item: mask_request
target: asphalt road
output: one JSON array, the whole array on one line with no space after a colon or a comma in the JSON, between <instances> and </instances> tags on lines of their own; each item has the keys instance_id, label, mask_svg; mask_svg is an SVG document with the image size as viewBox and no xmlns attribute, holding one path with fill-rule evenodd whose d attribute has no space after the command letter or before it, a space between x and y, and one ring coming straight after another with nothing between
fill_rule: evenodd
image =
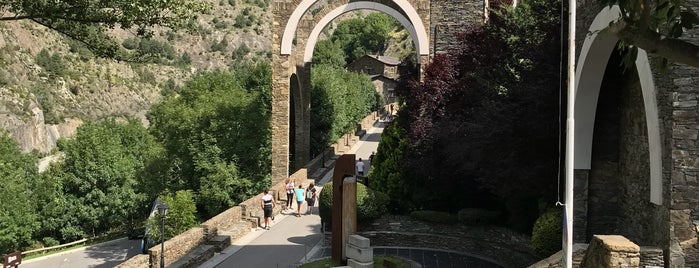
<instances>
[{"instance_id":1,"label":"asphalt road","mask_svg":"<svg viewBox=\"0 0 699 268\"><path fill-rule=\"evenodd\" d=\"M136 255L140 254L140 239L130 240L124 238L110 241L95 245L80 248L34 259L24 261L18 266L21 268L44 268L48 267L57 268L102 268L113 267Z\"/></svg>"}]
</instances>

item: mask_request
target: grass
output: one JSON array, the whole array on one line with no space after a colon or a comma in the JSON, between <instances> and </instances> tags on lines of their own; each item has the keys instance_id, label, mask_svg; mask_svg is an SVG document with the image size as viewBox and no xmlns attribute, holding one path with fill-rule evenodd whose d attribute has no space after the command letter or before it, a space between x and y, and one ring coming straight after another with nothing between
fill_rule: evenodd
<instances>
[{"instance_id":1,"label":"grass","mask_svg":"<svg viewBox=\"0 0 699 268\"><path fill-rule=\"evenodd\" d=\"M373 267L377 268L381 268L386 267L383 262L388 261L394 263L396 268L407 268L411 267L409 262L401 258L394 257L390 256L374 256L373 260L374 262ZM299 268L313 268L330 267L334 267L339 265L335 263L329 258L326 259L323 259L301 265Z\"/></svg>"}]
</instances>

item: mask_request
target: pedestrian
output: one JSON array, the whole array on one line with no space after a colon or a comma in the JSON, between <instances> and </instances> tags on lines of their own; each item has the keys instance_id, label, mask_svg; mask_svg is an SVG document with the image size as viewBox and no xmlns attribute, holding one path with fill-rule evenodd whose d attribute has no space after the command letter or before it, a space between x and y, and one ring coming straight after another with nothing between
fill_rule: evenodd
<instances>
[{"instance_id":1,"label":"pedestrian","mask_svg":"<svg viewBox=\"0 0 699 268\"><path fill-rule=\"evenodd\" d=\"M264 211L265 225L264 229L269 230L270 230L271 221L272 217L272 213L276 203L273 196L270 194L268 190L264 190L264 194L261 199L261 207Z\"/></svg>"},{"instance_id":2,"label":"pedestrian","mask_svg":"<svg viewBox=\"0 0 699 268\"><path fill-rule=\"evenodd\" d=\"M304 199L304 189L302 188L302 184L299 184L298 188L295 191L296 198L297 204L297 217L301 217L301 212L300 214L302 203L303 205Z\"/></svg>"},{"instance_id":3,"label":"pedestrian","mask_svg":"<svg viewBox=\"0 0 699 268\"><path fill-rule=\"evenodd\" d=\"M356 171L358 176L364 176L364 164L362 158L359 158L359 159L356 164Z\"/></svg>"},{"instance_id":4,"label":"pedestrian","mask_svg":"<svg viewBox=\"0 0 699 268\"><path fill-rule=\"evenodd\" d=\"M294 194L294 181L292 178L288 178L286 182L286 195L287 199L286 202L286 206L285 210L290 210L292 209L292 205Z\"/></svg>"},{"instance_id":5,"label":"pedestrian","mask_svg":"<svg viewBox=\"0 0 699 268\"><path fill-rule=\"evenodd\" d=\"M315 204L315 201L317 197L317 190L314 186L314 183L310 183L309 187L306 190L306 194L305 192L306 197L307 207L307 214L313 215L312 214L314 213L312 211Z\"/></svg>"},{"instance_id":6,"label":"pedestrian","mask_svg":"<svg viewBox=\"0 0 699 268\"><path fill-rule=\"evenodd\" d=\"M373 159L375 155L375 151L374 153L373 151L369 158L370 164L373 164Z\"/></svg>"}]
</instances>

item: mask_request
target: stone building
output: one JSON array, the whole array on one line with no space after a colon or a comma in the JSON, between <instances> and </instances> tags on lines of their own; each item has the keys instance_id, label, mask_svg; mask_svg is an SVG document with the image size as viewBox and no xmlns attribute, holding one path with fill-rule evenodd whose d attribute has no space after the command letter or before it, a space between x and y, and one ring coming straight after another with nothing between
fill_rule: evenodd
<instances>
[{"instance_id":1,"label":"stone building","mask_svg":"<svg viewBox=\"0 0 699 268\"><path fill-rule=\"evenodd\" d=\"M398 71L397 71L400 60L392 57L379 55L365 55L348 64L347 69L350 71L364 73L368 75L375 87L377 92L382 96L383 104L393 103L395 100L395 95L394 91L397 85Z\"/></svg>"}]
</instances>

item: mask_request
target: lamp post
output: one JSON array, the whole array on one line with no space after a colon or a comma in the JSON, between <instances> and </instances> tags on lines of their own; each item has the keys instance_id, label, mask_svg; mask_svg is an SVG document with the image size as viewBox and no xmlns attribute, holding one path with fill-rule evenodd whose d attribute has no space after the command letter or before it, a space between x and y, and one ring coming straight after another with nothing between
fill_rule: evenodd
<instances>
[{"instance_id":1,"label":"lamp post","mask_svg":"<svg viewBox=\"0 0 699 268\"><path fill-rule=\"evenodd\" d=\"M160 267L162 268L166 267L164 265L164 239L165 235L164 230L164 223L166 212L167 214L168 206L164 203L162 203L158 205L157 209L159 214L161 218L161 246L160 263Z\"/></svg>"},{"instance_id":2,"label":"lamp post","mask_svg":"<svg viewBox=\"0 0 699 268\"><path fill-rule=\"evenodd\" d=\"M323 132L321 132L322 151L322 168L325 168L325 158L326 144L325 140L326 140Z\"/></svg>"}]
</instances>

